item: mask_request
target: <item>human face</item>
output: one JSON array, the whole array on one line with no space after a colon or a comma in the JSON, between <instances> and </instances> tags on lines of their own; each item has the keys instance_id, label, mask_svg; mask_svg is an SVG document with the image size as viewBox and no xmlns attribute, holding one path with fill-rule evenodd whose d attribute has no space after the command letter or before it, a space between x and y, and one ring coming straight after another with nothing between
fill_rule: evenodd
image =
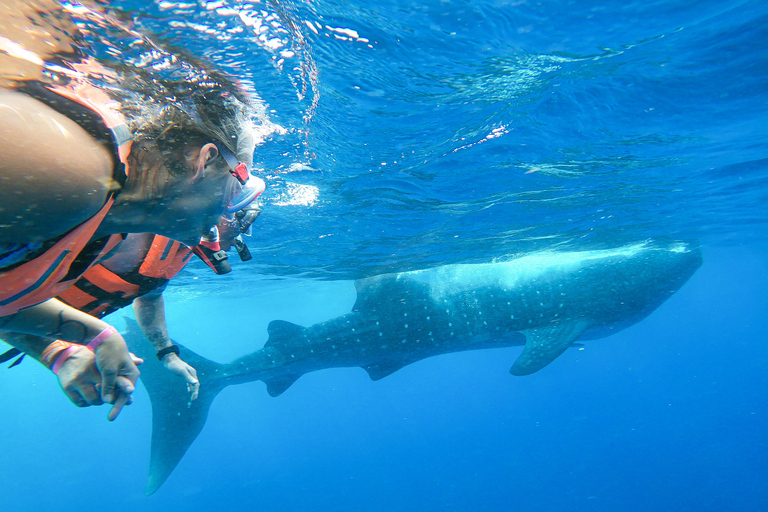
<instances>
[{"instance_id":1,"label":"human face","mask_svg":"<svg viewBox=\"0 0 768 512\"><path fill-rule=\"evenodd\" d=\"M173 200L168 205L172 211L168 214L169 219L170 237L189 245L196 245L199 241L201 236L207 233L212 225L217 224L225 206L225 190L229 182L235 179L230 173L227 164L220 158L215 144L210 143L203 146L196 152L191 155L190 162L195 170L194 177L175 187Z\"/></svg>"}]
</instances>

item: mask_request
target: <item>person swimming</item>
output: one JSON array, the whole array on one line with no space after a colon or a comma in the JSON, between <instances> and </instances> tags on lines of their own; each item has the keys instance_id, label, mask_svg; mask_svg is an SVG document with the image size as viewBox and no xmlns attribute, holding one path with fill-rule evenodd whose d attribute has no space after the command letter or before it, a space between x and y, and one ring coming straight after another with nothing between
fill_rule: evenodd
<instances>
[{"instance_id":1,"label":"person swimming","mask_svg":"<svg viewBox=\"0 0 768 512\"><path fill-rule=\"evenodd\" d=\"M155 347L157 357L166 368L186 381L191 401L197 398L200 384L195 369L179 357L179 351L168 335L163 294L167 284L189 263L194 250L168 238L148 233L128 235L109 256L92 267L70 287L57 297L63 302L100 319L128 305L133 304L134 315L147 340ZM19 356L9 368L18 365L27 353L51 370L57 365L55 373L64 392L75 405L82 407L102 404L97 388L101 380L92 352L77 345L31 335L0 332L0 338L16 347L0 355L0 363ZM252 186L241 191L228 205L219 225L223 235L217 243L218 252L225 253L239 236L250 233L252 224L261 212L254 202L265 188L263 181L255 177ZM64 350L71 347L75 349L55 357L48 355L57 349ZM222 268L204 259L215 272L222 273ZM219 256L218 263L227 261Z\"/></svg>"},{"instance_id":2,"label":"person swimming","mask_svg":"<svg viewBox=\"0 0 768 512\"><path fill-rule=\"evenodd\" d=\"M124 238L123 233L155 233L194 247L226 207L225 190L233 180L245 186L250 177L241 155L253 154L252 105L250 98L233 80L203 64L165 52L168 58L180 63L178 76L159 76L138 63L109 63L95 59L74 17L106 25L118 23L97 9L42 1L6 3L0 26L0 148L4 156L0 169L0 330L46 337L89 347L100 375L99 400L114 405L108 417L112 421L131 398L139 372L120 334L108 324L55 299ZM130 29L131 35L154 52L164 53L162 47L146 36ZM69 346L42 355L54 365L58 359L78 348Z\"/></svg>"}]
</instances>

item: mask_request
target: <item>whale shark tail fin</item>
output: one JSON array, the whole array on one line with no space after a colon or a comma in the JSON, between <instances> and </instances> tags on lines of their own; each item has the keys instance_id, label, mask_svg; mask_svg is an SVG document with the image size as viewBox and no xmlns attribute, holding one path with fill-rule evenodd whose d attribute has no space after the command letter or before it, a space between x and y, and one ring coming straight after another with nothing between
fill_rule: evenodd
<instances>
[{"instance_id":1,"label":"whale shark tail fin","mask_svg":"<svg viewBox=\"0 0 768 512\"><path fill-rule=\"evenodd\" d=\"M180 345L180 358L196 369L201 384L198 398L191 403L183 380L165 368L155 357L154 349L146 339L134 319L125 318L127 328L124 337L131 351L145 360L141 367L141 380L148 392L152 407L152 434L149 473L145 491L146 496L152 494L164 483L201 431L206 421L210 405L221 390L228 384L224 376L224 365L211 361Z\"/></svg>"},{"instance_id":2,"label":"whale shark tail fin","mask_svg":"<svg viewBox=\"0 0 768 512\"><path fill-rule=\"evenodd\" d=\"M281 320L274 320L269 323L268 328L269 339L264 345L264 349L273 349L285 354L293 353L292 347L299 346L299 340L303 339L306 328L293 323ZM270 396L275 397L279 396L301 377L303 373L297 372L291 372L287 373L282 373L278 376L263 379Z\"/></svg>"},{"instance_id":3,"label":"whale shark tail fin","mask_svg":"<svg viewBox=\"0 0 768 512\"><path fill-rule=\"evenodd\" d=\"M591 326L591 321L584 319L569 321L562 321L543 327L534 328L522 331L526 338L526 344L521 354L510 369L510 373L516 376L522 376L529 375L545 367L560 355Z\"/></svg>"}]
</instances>

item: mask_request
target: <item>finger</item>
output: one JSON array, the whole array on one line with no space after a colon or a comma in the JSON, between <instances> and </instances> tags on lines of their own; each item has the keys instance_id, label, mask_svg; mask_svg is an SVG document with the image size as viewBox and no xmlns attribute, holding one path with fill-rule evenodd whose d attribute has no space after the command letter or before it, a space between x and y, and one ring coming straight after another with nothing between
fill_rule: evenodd
<instances>
[{"instance_id":1,"label":"finger","mask_svg":"<svg viewBox=\"0 0 768 512\"><path fill-rule=\"evenodd\" d=\"M129 395L134 392L135 388L134 384L128 377L122 376L118 376L116 379L116 387L124 394Z\"/></svg>"},{"instance_id":2,"label":"finger","mask_svg":"<svg viewBox=\"0 0 768 512\"><path fill-rule=\"evenodd\" d=\"M88 407L89 405L87 401L74 389L65 389L64 391L67 396L72 402L74 404L78 407Z\"/></svg>"},{"instance_id":3,"label":"finger","mask_svg":"<svg viewBox=\"0 0 768 512\"><path fill-rule=\"evenodd\" d=\"M144 360L136 356L132 353L130 353L130 356L134 365L138 366L144 362Z\"/></svg>"},{"instance_id":4,"label":"finger","mask_svg":"<svg viewBox=\"0 0 768 512\"><path fill-rule=\"evenodd\" d=\"M200 385L195 367L187 366L187 374L186 379L188 383L188 389L191 393L191 397L190 401L193 401L198 398Z\"/></svg>"},{"instance_id":5,"label":"finger","mask_svg":"<svg viewBox=\"0 0 768 512\"><path fill-rule=\"evenodd\" d=\"M199 390L200 386L198 381L196 383L188 385L188 390L191 391L191 399L189 400L193 401L197 399L199 394Z\"/></svg>"},{"instance_id":6,"label":"finger","mask_svg":"<svg viewBox=\"0 0 768 512\"><path fill-rule=\"evenodd\" d=\"M101 372L102 379L101 380L101 392L102 398L105 403L113 403L115 399L114 394L115 389L116 373L114 369L103 369Z\"/></svg>"},{"instance_id":7,"label":"finger","mask_svg":"<svg viewBox=\"0 0 768 512\"><path fill-rule=\"evenodd\" d=\"M95 386L87 385L87 384L82 386L79 390L80 395L82 396L89 405L101 405L105 402L103 402L99 393Z\"/></svg>"},{"instance_id":8,"label":"finger","mask_svg":"<svg viewBox=\"0 0 768 512\"><path fill-rule=\"evenodd\" d=\"M123 407L125 405L131 400L131 396L120 392L115 402L108 415L108 421L114 421L119 414Z\"/></svg>"}]
</instances>

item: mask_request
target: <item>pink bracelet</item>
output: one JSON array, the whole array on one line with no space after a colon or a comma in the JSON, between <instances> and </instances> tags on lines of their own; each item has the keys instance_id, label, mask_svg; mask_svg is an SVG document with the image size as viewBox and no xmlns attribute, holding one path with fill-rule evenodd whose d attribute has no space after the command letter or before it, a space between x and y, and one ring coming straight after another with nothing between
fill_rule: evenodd
<instances>
[{"instance_id":1,"label":"pink bracelet","mask_svg":"<svg viewBox=\"0 0 768 512\"><path fill-rule=\"evenodd\" d=\"M108 326L96 336L85 346L92 351L93 351L105 341L109 337L118 332L113 326Z\"/></svg>"},{"instance_id":2,"label":"pink bracelet","mask_svg":"<svg viewBox=\"0 0 768 512\"><path fill-rule=\"evenodd\" d=\"M51 369L54 374L58 375L59 372L65 361L78 351L84 348L82 345L73 344L64 350L60 352L52 366Z\"/></svg>"}]
</instances>

